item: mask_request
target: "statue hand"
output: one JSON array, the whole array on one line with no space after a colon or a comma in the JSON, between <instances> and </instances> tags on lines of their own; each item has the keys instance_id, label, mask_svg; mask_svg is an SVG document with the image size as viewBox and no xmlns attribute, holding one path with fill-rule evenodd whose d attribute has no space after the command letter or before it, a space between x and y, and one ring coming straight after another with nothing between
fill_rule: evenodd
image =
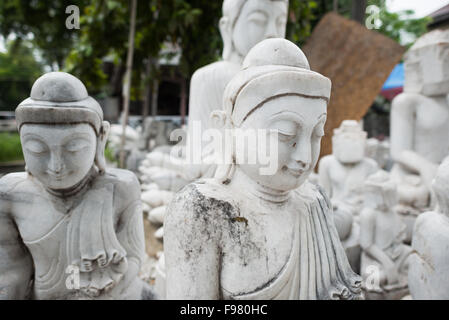
<instances>
[{"instance_id":1,"label":"statue hand","mask_svg":"<svg viewBox=\"0 0 449 320\"><path fill-rule=\"evenodd\" d=\"M393 263L390 263L385 269L387 280L388 285L394 284L399 282L399 274L396 267Z\"/></svg>"}]
</instances>

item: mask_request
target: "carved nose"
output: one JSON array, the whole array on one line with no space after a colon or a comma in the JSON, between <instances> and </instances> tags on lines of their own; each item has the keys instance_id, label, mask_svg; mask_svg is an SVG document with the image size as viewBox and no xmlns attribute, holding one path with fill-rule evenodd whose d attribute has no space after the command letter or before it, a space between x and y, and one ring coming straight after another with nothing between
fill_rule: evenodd
<instances>
[{"instance_id":1,"label":"carved nose","mask_svg":"<svg viewBox=\"0 0 449 320\"><path fill-rule=\"evenodd\" d=\"M51 157L48 168L49 171L54 174L58 174L62 172L64 168L64 164L60 152L56 152L51 155Z\"/></svg>"},{"instance_id":2,"label":"carved nose","mask_svg":"<svg viewBox=\"0 0 449 320\"><path fill-rule=\"evenodd\" d=\"M265 39L276 38L280 37L278 35L277 28L275 22L270 22L268 25L266 30Z\"/></svg>"},{"instance_id":3,"label":"carved nose","mask_svg":"<svg viewBox=\"0 0 449 320\"><path fill-rule=\"evenodd\" d=\"M299 141L295 144L295 148L294 151L292 155L292 159L300 169L305 170L305 171L309 169L312 161L311 156L312 151L311 150L311 145L305 141Z\"/></svg>"}]
</instances>

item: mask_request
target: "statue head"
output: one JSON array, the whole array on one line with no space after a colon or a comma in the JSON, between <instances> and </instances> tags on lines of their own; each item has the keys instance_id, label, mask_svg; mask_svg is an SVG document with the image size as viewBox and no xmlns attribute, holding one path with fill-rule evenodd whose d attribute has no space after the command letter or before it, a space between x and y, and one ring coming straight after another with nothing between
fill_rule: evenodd
<instances>
[{"instance_id":1,"label":"statue head","mask_svg":"<svg viewBox=\"0 0 449 320\"><path fill-rule=\"evenodd\" d=\"M62 72L50 72L37 79L32 88L30 97L22 102L16 109L16 118L26 164L27 171L48 189L55 190L67 190L77 185L87 177L95 166L100 174L104 173L106 164L104 154L105 147L110 126L108 122L103 122L103 113L101 107L93 98L89 97L86 88L80 80L69 74Z\"/></svg>"},{"instance_id":2,"label":"statue head","mask_svg":"<svg viewBox=\"0 0 449 320\"><path fill-rule=\"evenodd\" d=\"M357 121L353 120L346 120L342 122L340 127L334 130L334 133L332 139L333 154L337 159L340 162L344 164L353 164L359 162L364 159L367 134L361 127Z\"/></svg>"},{"instance_id":3,"label":"statue head","mask_svg":"<svg viewBox=\"0 0 449 320\"><path fill-rule=\"evenodd\" d=\"M219 26L224 45L223 52L223 59L227 61L232 61L240 64L251 48L259 42L268 38L285 38L288 9L288 0L223 0L223 15L220 21Z\"/></svg>"},{"instance_id":4,"label":"statue head","mask_svg":"<svg viewBox=\"0 0 449 320\"><path fill-rule=\"evenodd\" d=\"M437 202L437 206L438 206L437 210L442 213L449 217L449 158L448 156L439 167L437 171L436 175L432 184L432 188L434 192Z\"/></svg>"},{"instance_id":5,"label":"statue head","mask_svg":"<svg viewBox=\"0 0 449 320\"><path fill-rule=\"evenodd\" d=\"M388 211L393 211L393 207L397 204L397 188L395 182L391 178L389 173L383 170L380 170L375 173L369 176L365 182L364 187L364 206L368 208L376 209L387 212Z\"/></svg>"},{"instance_id":6,"label":"statue head","mask_svg":"<svg viewBox=\"0 0 449 320\"><path fill-rule=\"evenodd\" d=\"M284 39L267 39L256 45L248 54L243 64L243 68L230 82L225 90L224 97L224 110L212 113L212 117L219 123L235 132L239 130L257 130L268 136L275 134L277 149L273 151L270 147L268 152L277 152L277 160L274 175L260 175L261 164L235 163L236 150L233 150L232 165L217 171L217 177L224 180L231 179L233 170L237 167L247 176L260 185L279 191L289 191L295 189L303 183L314 169L319 156L321 139L323 135L331 89L331 81L327 78L310 70L309 64L303 52L293 43ZM246 152L251 151L258 152L259 146L250 145L249 141Z\"/></svg>"},{"instance_id":7,"label":"statue head","mask_svg":"<svg viewBox=\"0 0 449 320\"><path fill-rule=\"evenodd\" d=\"M446 95L449 91L449 30L434 30L424 35L416 41L406 54L404 66L405 70L405 77L404 92L418 93L430 96L439 95Z\"/></svg>"}]
</instances>

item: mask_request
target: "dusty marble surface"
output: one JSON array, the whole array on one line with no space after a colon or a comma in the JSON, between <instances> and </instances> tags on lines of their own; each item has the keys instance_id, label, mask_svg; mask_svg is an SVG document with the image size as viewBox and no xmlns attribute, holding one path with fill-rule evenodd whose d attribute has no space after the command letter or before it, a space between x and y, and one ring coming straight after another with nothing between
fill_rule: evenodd
<instances>
[{"instance_id":1,"label":"dusty marble surface","mask_svg":"<svg viewBox=\"0 0 449 320\"><path fill-rule=\"evenodd\" d=\"M411 256L408 279L411 294L414 299L449 299L449 281L448 277L449 271L449 187L449 159L443 162L438 169L437 174L432 186L437 200L437 208L433 211L424 213L418 217L415 224L412 243L413 253Z\"/></svg>"},{"instance_id":2,"label":"dusty marble surface","mask_svg":"<svg viewBox=\"0 0 449 320\"><path fill-rule=\"evenodd\" d=\"M310 70L307 59L297 46L285 39L268 39L255 46L245 59L242 70L231 81L225 89L223 110L213 112L216 122L236 133L238 128L250 130L259 129L269 136L274 134L279 148L274 149L278 158L274 173L263 175L261 163L231 162L220 167L214 179L207 179L190 184L177 193L166 211L164 239L167 299L348 299L361 298L361 279L351 270L332 218L332 210L328 198L320 188L309 183L307 179L317 163L323 134L331 83L329 79ZM244 152L264 147L249 142Z\"/></svg>"}]
</instances>

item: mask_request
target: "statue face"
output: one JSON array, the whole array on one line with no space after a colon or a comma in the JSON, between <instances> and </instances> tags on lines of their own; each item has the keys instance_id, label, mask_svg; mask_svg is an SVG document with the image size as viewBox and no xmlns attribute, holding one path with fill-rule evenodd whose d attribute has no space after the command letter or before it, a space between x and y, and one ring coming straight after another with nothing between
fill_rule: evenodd
<instances>
[{"instance_id":1,"label":"statue face","mask_svg":"<svg viewBox=\"0 0 449 320\"><path fill-rule=\"evenodd\" d=\"M93 166L96 152L97 138L93 129L90 125L86 124L68 125L52 125L26 124L22 128L20 133L23 151L28 171L46 187L51 189L60 190L70 188L80 182L88 173Z\"/></svg>"},{"instance_id":2,"label":"statue face","mask_svg":"<svg viewBox=\"0 0 449 320\"><path fill-rule=\"evenodd\" d=\"M422 64L422 70L424 86L424 94L434 95L435 94L447 94L449 91L449 43L442 43L441 44L433 46L427 48L423 48L421 64Z\"/></svg>"},{"instance_id":3,"label":"statue face","mask_svg":"<svg viewBox=\"0 0 449 320\"><path fill-rule=\"evenodd\" d=\"M241 56L246 56L250 49L255 45L261 41L268 38L285 38L285 33L287 20L288 4L284 1L260 0L248 0L243 6L240 14L236 22L232 32L232 37L234 48L239 54Z\"/></svg>"},{"instance_id":4,"label":"statue face","mask_svg":"<svg viewBox=\"0 0 449 320\"><path fill-rule=\"evenodd\" d=\"M408 53L404 66L405 66L405 90L408 92L415 92L427 95L441 95L449 93L449 43L441 43L437 45L433 45L413 50Z\"/></svg>"},{"instance_id":5,"label":"statue face","mask_svg":"<svg viewBox=\"0 0 449 320\"><path fill-rule=\"evenodd\" d=\"M360 131L360 134L356 132L350 132L346 133L340 133L333 136L333 153L337 160L345 164L350 164L359 162L363 160L365 151L365 147L366 139L364 135Z\"/></svg>"},{"instance_id":6,"label":"statue face","mask_svg":"<svg viewBox=\"0 0 449 320\"><path fill-rule=\"evenodd\" d=\"M262 185L280 191L292 190L300 186L307 178L313 170L319 157L321 139L324 134L324 128L327 112L326 101L319 99L313 99L296 96L284 96L267 102L250 115L247 120L243 122L241 129L269 129L264 132L268 135L275 131L278 136L278 160L276 173L272 175L259 175L260 164L253 165L249 164L238 164L241 170L253 180Z\"/></svg>"}]
</instances>

